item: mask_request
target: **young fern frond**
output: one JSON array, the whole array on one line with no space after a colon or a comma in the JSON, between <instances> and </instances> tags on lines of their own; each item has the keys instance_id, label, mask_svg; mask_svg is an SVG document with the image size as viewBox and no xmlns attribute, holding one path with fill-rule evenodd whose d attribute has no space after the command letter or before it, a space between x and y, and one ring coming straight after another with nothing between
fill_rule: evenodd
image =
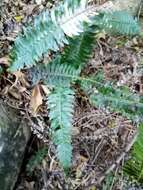
<instances>
[{"instance_id":1,"label":"young fern frond","mask_svg":"<svg viewBox=\"0 0 143 190\"><path fill-rule=\"evenodd\" d=\"M41 58L43 54L51 50L57 52L59 48L64 46L64 44L70 44L64 50L60 57L59 54L53 61L46 65L38 65L30 69L29 73L30 73L33 85L41 80L53 89L47 98L47 102L49 111L49 116L51 124L51 131L53 140L57 147L57 155L60 162L64 169L69 168L71 163L72 148L71 143L71 133L72 121L74 106L74 92L70 87L71 83L77 80L81 81L82 77L79 76L82 69L91 56L94 44L95 34L104 28L108 30L111 23L113 30L115 26L115 32L128 34L127 32L120 28L119 24L115 24L112 17L113 17L115 13L108 14L104 13L100 13L90 20L90 27L83 24L84 21L89 22L89 18L88 18L90 11L86 7L86 0L66 0L50 11L45 11L35 18L34 24L26 28L23 34L17 38L11 54L11 62L10 71L15 71L25 67L23 66L31 67ZM98 86L101 81L97 81L97 86L99 93L101 99L102 96L102 101L105 105L107 101L103 101L103 96L112 96L112 102L110 99L108 106L116 101L116 97L113 95L118 93L113 89L108 90L107 86ZM133 35L138 31L137 28L133 30L133 26L137 27L136 23L128 16L129 21L128 32ZM121 17L117 18L117 23L121 23ZM124 96L120 92L120 100ZM99 105L100 107L100 99L97 99ZM122 19L123 24L125 25L125 20ZM73 35L78 35L72 39ZM110 18L105 19L107 15ZM85 81L91 82L91 80L87 80Z\"/></svg>"},{"instance_id":2,"label":"young fern frond","mask_svg":"<svg viewBox=\"0 0 143 190\"><path fill-rule=\"evenodd\" d=\"M138 135L136 140L133 146L133 149L131 153L131 159L128 160L126 164L125 162L124 168L124 171L130 178L134 180L138 183L139 183L143 184L143 124L141 124L138 129Z\"/></svg>"},{"instance_id":3,"label":"young fern frond","mask_svg":"<svg viewBox=\"0 0 143 190\"><path fill-rule=\"evenodd\" d=\"M70 167L71 163L72 148L71 143L71 136L72 120L74 109L74 92L72 89L68 88L56 87L47 98L49 100L47 101L49 112L49 116L51 124L51 130L53 141L57 146L57 156L60 162L64 169L66 169Z\"/></svg>"}]
</instances>

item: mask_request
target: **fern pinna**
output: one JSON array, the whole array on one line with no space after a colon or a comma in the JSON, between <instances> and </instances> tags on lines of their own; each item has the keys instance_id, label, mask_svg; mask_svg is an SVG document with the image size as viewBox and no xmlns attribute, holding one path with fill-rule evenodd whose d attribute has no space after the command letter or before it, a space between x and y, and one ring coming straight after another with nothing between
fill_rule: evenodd
<instances>
[{"instance_id":1,"label":"fern pinna","mask_svg":"<svg viewBox=\"0 0 143 190\"><path fill-rule=\"evenodd\" d=\"M90 58L95 42L95 35L102 30L107 31L111 33L115 31L116 33L134 35L140 32L137 22L133 18L133 17L124 12L107 12L100 11L93 16L87 7L87 3L86 0L66 0L50 11L46 11L42 13L35 18L34 23L24 29L22 34L16 39L15 44L10 55L11 65L9 69L11 71L15 71L24 68L24 66L33 68L29 70L33 84L34 84L41 80L51 88L51 92L47 98L47 105L49 113L49 117L51 124L51 132L52 138L57 148L57 155L61 165L66 169L70 167L71 163L72 148L71 141L71 131L74 108L74 91L72 86L70 85L78 81L82 82L83 78L80 74L84 66ZM56 55L53 61L45 65L40 64L32 67L37 61L41 58L43 54L47 53L51 50L56 52L59 48L64 46L64 44L68 44L60 55ZM90 79L84 79L84 81L90 81ZM82 22L86 20L86 24Z\"/></svg>"}]
</instances>

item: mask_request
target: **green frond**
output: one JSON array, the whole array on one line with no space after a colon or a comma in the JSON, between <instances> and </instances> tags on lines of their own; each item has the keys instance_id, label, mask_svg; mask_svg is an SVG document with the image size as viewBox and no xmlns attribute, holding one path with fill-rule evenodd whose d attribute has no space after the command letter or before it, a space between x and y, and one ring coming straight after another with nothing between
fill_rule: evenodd
<instances>
[{"instance_id":1,"label":"green frond","mask_svg":"<svg viewBox=\"0 0 143 190\"><path fill-rule=\"evenodd\" d=\"M108 33L116 34L131 35L135 35L140 33L140 28L136 19L132 16L126 12L124 11L113 11L115 12L111 12L107 13L106 12L102 13L98 14L100 15L95 16L94 21L95 19L95 24L99 26L101 30L102 29L104 30Z\"/></svg>"},{"instance_id":2,"label":"green frond","mask_svg":"<svg viewBox=\"0 0 143 190\"><path fill-rule=\"evenodd\" d=\"M62 57L58 56L54 60L46 65L42 64L40 64L34 67L29 70L28 74L30 77L33 85L34 84L35 84L41 80L45 82L44 83L51 87L62 86L62 87L66 87L70 86L71 82L73 82L80 73L80 70L74 68L72 65L64 64L61 63L61 58Z\"/></svg>"},{"instance_id":3,"label":"green frond","mask_svg":"<svg viewBox=\"0 0 143 190\"><path fill-rule=\"evenodd\" d=\"M73 90L69 88L64 88L58 87L54 89L48 97L48 101L47 101L49 112L49 116L51 124L51 130L54 143L57 145L57 155L60 162L64 169L66 169L70 167L71 163L72 148L71 143L71 135L72 121L74 109L74 94Z\"/></svg>"},{"instance_id":4,"label":"green frond","mask_svg":"<svg viewBox=\"0 0 143 190\"><path fill-rule=\"evenodd\" d=\"M72 82L77 79L80 74L81 70L85 64L90 59L95 42L95 33L93 27L89 27L88 31L83 32L83 34L75 38L69 40L69 46L65 48L62 54L63 55L57 55L55 59L46 65L44 64L40 64L33 67L28 71L28 75L33 84L35 84L40 81L42 80L43 81L50 86L69 86L71 82Z\"/></svg>"},{"instance_id":5,"label":"green frond","mask_svg":"<svg viewBox=\"0 0 143 190\"><path fill-rule=\"evenodd\" d=\"M136 140L133 146L133 149L131 153L131 157L129 161L127 161L127 162L124 166L124 171L130 178L135 180L137 182L143 184L143 125L141 124L138 129L138 135Z\"/></svg>"},{"instance_id":6,"label":"green frond","mask_svg":"<svg viewBox=\"0 0 143 190\"><path fill-rule=\"evenodd\" d=\"M106 82L102 77L101 75L97 75L97 76L86 79L84 79L81 83L81 87L89 97L90 103L100 108L106 108L112 111L118 112L127 117L134 120L134 121L138 122L142 120L143 112L143 102L141 98L141 97L136 94L131 92L128 88L124 86L122 87L114 87L110 82Z\"/></svg>"},{"instance_id":7,"label":"green frond","mask_svg":"<svg viewBox=\"0 0 143 190\"><path fill-rule=\"evenodd\" d=\"M84 22L90 23L90 25L94 25L99 29L104 29L108 31L114 31L115 33L128 34L135 34L139 32L139 28L136 21L133 18L133 17L124 12L103 13L99 13L92 11L92 15L96 14L95 19L91 20L91 13L90 8L87 8L87 4L86 0L67 0L63 2L60 2L58 6L54 7L52 10L48 11L48 10L43 12L39 15L34 18L34 23L29 25L23 29L23 33L16 38L14 46L11 51L10 58L11 65L10 66L9 71L13 72L14 71L24 68L24 66L29 67L33 66L40 58L41 60L42 55L51 51L58 51L60 47L64 47L64 44L68 44L67 36L71 37L76 36L80 34L84 31Z\"/></svg>"},{"instance_id":8,"label":"green frond","mask_svg":"<svg viewBox=\"0 0 143 190\"><path fill-rule=\"evenodd\" d=\"M83 22L89 20L88 17L88 11L86 11L86 0L67 0L63 2L60 2L58 6L53 8L51 11L47 11L49 10L43 12L39 15L35 17L34 23L30 25L23 29L23 34L19 35L16 39L14 46L12 49L10 57L11 63L11 65L9 69L11 72L24 68L24 66L30 67L34 65L36 61L38 61L42 56L44 54L51 50L55 52L59 50L59 48L64 46L64 44L68 44L68 42L66 36L70 36L79 35L84 29Z\"/></svg>"},{"instance_id":9,"label":"green frond","mask_svg":"<svg viewBox=\"0 0 143 190\"><path fill-rule=\"evenodd\" d=\"M91 57L92 53L96 43L95 42L95 35L97 31L98 28L94 26L90 26L92 27L85 28L85 30L81 35L71 39L69 39L69 46L67 46L64 50L63 54L62 55L61 63L69 64L76 68L77 69L82 69L86 62L87 63Z\"/></svg>"}]
</instances>

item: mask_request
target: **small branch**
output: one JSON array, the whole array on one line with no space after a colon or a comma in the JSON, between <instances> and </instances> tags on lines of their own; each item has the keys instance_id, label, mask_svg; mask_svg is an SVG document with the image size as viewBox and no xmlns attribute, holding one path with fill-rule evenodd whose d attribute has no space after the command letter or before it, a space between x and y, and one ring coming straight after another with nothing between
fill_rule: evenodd
<instances>
[{"instance_id":1,"label":"small branch","mask_svg":"<svg viewBox=\"0 0 143 190\"><path fill-rule=\"evenodd\" d=\"M97 183L100 184L101 184L104 179L105 179L106 175L107 175L112 171L113 171L116 166L120 164L120 162L124 159L125 155L129 152L137 138L138 134L137 132L131 142L127 145L124 152L117 158L116 162L109 167L108 170L107 169L105 173L103 177L102 175Z\"/></svg>"}]
</instances>

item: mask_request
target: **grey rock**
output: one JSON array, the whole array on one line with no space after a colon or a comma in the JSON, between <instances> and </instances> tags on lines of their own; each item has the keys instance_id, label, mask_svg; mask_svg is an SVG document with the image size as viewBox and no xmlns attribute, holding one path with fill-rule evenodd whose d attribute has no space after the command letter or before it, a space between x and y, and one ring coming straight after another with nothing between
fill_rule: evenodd
<instances>
[{"instance_id":1,"label":"grey rock","mask_svg":"<svg viewBox=\"0 0 143 190\"><path fill-rule=\"evenodd\" d=\"M0 190L11 190L13 189L18 176L23 159L24 154L27 143L30 137L30 131L27 125L26 121L22 120L17 111L17 110L11 108L5 104L0 100Z\"/></svg>"}]
</instances>

